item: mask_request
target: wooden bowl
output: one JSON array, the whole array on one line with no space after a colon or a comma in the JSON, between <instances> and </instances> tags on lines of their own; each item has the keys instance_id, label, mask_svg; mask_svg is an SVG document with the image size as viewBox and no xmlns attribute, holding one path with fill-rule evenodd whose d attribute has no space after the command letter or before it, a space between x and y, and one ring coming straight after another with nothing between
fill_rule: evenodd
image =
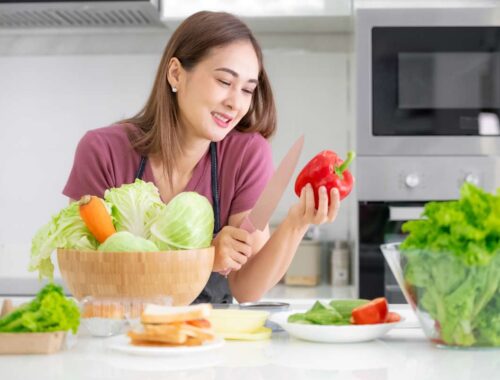
<instances>
[{"instance_id":1,"label":"wooden bowl","mask_svg":"<svg viewBox=\"0 0 500 380\"><path fill-rule=\"evenodd\" d=\"M142 297L147 298L161 296L172 296L173 305L189 305L201 292L207 283L213 268L214 256L214 246L204 249L152 252L113 252L85 251L65 249L58 249L57 254L60 271L64 280L74 297L79 300L87 296L100 297Z\"/></svg>"}]
</instances>

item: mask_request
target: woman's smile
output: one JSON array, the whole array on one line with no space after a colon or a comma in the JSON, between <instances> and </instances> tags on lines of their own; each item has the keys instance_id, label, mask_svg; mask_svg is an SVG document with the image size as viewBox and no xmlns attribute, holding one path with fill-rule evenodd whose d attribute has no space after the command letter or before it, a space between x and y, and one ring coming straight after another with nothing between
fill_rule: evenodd
<instances>
[{"instance_id":1,"label":"woman's smile","mask_svg":"<svg viewBox=\"0 0 500 380\"><path fill-rule=\"evenodd\" d=\"M230 126L230 124L233 119L229 115L217 112L212 112L211 114L213 119L217 125L223 128L226 128Z\"/></svg>"}]
</instances>

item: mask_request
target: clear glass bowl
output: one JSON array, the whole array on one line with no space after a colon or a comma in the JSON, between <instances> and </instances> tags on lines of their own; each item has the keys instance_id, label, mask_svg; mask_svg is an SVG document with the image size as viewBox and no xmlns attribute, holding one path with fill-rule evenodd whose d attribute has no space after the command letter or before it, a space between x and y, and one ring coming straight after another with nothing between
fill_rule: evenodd
<instances>
[{"instance_id":1,"label":"clear glass bowl","mask_svg":"<svg viewBox=\"0 0 500 380\"><path fill-rule=\"evenodd\" d=\"M141 314L146 304L151 303L167 306L172 305L172 298L160 296L147 298L123 297L99 297L87 296L80 302L81 316L82 324L85 326L92 336L102 337L106 337L123 333L130 325L138 323Z\"/></svg>"},{"instance_id":2,"label":"clear glass bowl","mask_svg":"<svg viewBox=\"0 0 500 380\"><path fill-rule=\"evenodd\" d=\"M438 346L462 348L475 347L500 347L500 252L493 256L487 265L468 265L449 252L430 252L422 250L401 251L399 242L381 245L383 254L407 301L414 310L427 337Z\"/></svg>"}]
</instances>

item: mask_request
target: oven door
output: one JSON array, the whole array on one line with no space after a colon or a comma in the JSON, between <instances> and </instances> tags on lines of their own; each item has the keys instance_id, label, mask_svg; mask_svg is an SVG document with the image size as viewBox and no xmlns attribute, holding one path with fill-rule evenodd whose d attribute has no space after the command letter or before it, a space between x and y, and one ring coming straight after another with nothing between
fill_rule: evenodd
<instances>
[{"instance_id":1,"label":"oven door","mask_svg":"<svg viewBox=\"0 0 500 380\"><path fill-rule=\"evenodd\" d=\"M377 27L372 29L372 66L373 136L500 136L499 118L500 110L500 27Z\"/></svg>"},{"instance_id":2,"label":"oven door","mask_svg":"<svg viewBox=\"0 0 500 380\"><path fill-rule=\"evenodd\" d=\"M386 297L389 303L407 303L391 271L384 259L380 248L381 244L404 241L405 236L400 230L405 221L419 219L422 213L424 202L359 202L359 294L361 298L370 299L378 297Z\"/></svg>"}]
</instances>

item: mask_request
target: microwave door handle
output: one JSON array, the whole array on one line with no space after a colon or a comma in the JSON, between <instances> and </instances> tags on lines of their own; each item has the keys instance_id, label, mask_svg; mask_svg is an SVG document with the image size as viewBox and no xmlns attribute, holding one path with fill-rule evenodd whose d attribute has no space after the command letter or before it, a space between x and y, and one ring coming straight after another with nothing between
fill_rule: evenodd
<instances>
[{"instance_id":1,"label":"microwave door handle","mask_svg":"<svg viewBox=\"0 0 500 380\"><path fill-rule=\"evenodd\" d=\"M422 214L425 208L421 207L405 207L389 206L389 221L400 221L417 220L422 219Z\"/></svg>"}]
</instances>

